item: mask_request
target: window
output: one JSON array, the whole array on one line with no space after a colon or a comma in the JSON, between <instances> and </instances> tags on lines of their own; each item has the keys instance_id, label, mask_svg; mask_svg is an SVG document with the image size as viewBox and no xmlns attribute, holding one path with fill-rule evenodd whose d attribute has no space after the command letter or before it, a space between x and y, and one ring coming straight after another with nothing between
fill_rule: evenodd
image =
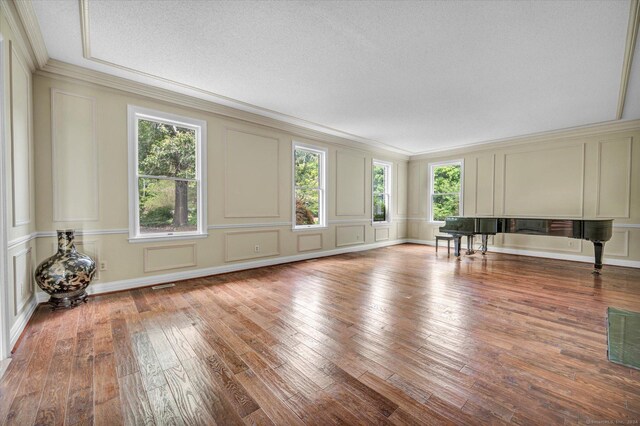
<instances>
[{"instance_id":1,"label":"window","mask_svg":"<svg viewBox=\"0 0 640 426\"><path fill-rule=\"evenodd\" d=\"M457 216L462 214L462 188L463 164L461 160L447 162L430 164L431 189L430 200L431 210L430 220L436 222L444 221L447 216Z\"/></svg>"},{"instance_id":2,"label":"window","mask_svg":"<svg viewBox=\"0 0 640 426\"><path fill-rule=\"evenodd\" d=\"M129 106L129 150L130 238L190 237L206 234L205 170L206 146L206 122L133 106Z\"/></svg>"},{"instance_id":3,"label":"window","mask_svg":"<svg viewBox=\"0 0 640 426\"><path fill-rule=\"evenodd\" d=\"M383 223L390 222L390 175L391 165L392 164L374 160L372 170L372 211L373 223Z\"/></svg>"},{"instance_id":4,"label":"window","mask_svg":"<svg viewBox=\"0 0 640 426\"><path fill-rule=\"evenodd\" d=\"M294 229L300 229L326 226L326 195L325 186L326 164L326 150L320 148L298 144L294 144L293 159L294 202L293 211L295 219Z\"/></svg>"}]
</instances>

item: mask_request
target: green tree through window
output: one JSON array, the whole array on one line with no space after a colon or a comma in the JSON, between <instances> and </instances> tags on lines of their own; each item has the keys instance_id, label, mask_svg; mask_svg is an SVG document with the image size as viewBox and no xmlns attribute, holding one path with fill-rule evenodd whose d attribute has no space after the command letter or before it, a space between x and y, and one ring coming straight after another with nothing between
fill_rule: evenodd
<instances>
[{"instance_id":1,"label":"green tree through window","mask_svg":"<svg viewBox=\"0 0 640 426\"><path fill-rule=\"evenodd\" d=\"M323 191L324 193L322 170L324 153L320 151L298 147L295 147L294 151L295 207L295 226L319 226L323 225Z\"/></svg>"},{"instance_id":2,"label":"green tree through window","mask_svg":"<svg viewBox=\"0 0 640 426\"><path fill-rule=\"evenodd\" d=\"M373 164L373 189L372 193L373 199L373 222L384 222L388 221L389 203L389 171L390 167L388 164L375 162Z\"/></svg>"},{"instance_id":3,"label":"green tree through window","mask_svg":"<svg viewBox=\"0 0 640 426\"><path fill-rule=\"evenodd\" d=\"M155 121L138 119L138 176L140 233L149 233L184 231L195 231L197 227L197 208L196 151L196 137L195 130Z\"/></svg>"},{"instance_id":4,"label":"green tree through window","mask_svg":"<svg viewBox=\"0 0 640 426\"><path fill-rule=\"evenodd\" d=\"M455 163L442 165L432 166L432 174L433 190L431 195L432 217L432 221L444 221L447 216L456 216L460 214L461 182L461 175L462 167L461 163Z\"/></svg>"}]
</instances>

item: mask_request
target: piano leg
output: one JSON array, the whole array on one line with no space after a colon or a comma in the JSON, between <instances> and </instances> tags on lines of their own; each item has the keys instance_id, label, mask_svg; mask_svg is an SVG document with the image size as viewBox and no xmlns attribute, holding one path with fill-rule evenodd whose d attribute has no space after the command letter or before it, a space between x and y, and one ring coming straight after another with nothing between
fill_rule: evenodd
<instances>
[{"instance_id":1,"label":"piano leg","mask_svg":"<svg viewBox=\"0 0 640 426\"><path fill-rule=\"evenodd\" d=\"M482 242L481 247L481 251L482 255L486 255L488 244L488 235L486 234L482 234L481 236Z\"/></svg>"},{"instance_id":2,"label":"piano leg","mask_svg":"<svg viewBox=\"0 0 640 426\"><path fill-rule=\"evenodd\" d=\"M461 236L459 235L453 235L454 245L454 255L458 258L460 257L461 241Z\"/></svg>"},{"instance_id":3,"label":"piano leg","mask_svg":"<svg viewBox=\"0 0 640 426\"><path fill-rule=\"evenodd\" d=\"M473 247L474 245L474 236L472 235L467 235L467 249L466 253L467 255L471 255L475 253L475 251Z\"/></svg>"},{"instance_id":4,"label":"piano leg","mask_svg":"<svg viewBox=\"0 0 640 426\"><path fill-rule=\"evenodd\" d=\"M600 275L602 267L603 267L602 262L602 257L604 246L604 242L600 241L593 241L594 247L595 258L594 271L591 273L595 275Z\"/></svg>"}]
</instances>

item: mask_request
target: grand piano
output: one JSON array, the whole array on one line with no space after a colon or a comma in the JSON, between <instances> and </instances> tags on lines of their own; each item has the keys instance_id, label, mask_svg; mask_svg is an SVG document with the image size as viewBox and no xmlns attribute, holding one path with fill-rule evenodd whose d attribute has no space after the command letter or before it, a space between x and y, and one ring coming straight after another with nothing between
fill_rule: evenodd
<instances>
[{"instance_id":1,"label":"grand piano","mask_svg":"<svg viewBox=\"0 0 640 426\"><path fill-rule=\"evenodd\" d=\"M594 244L595 260L593 274L599 274L602 267L602 256L605 242L611 239L613 219L588 220L580 219L556 219L522 218L467 217L446 217L445 225L439 228L440 232L450 234L454 240L454 250L455 256L460 257L461 241L463 236L467 236L467 254L473 254L473 239L475 235L481 235L481 254L486 254L488 236L500 233L516 233L534 235L562 236L571 238L589 240Z\"/></svg>"}]
</instances>

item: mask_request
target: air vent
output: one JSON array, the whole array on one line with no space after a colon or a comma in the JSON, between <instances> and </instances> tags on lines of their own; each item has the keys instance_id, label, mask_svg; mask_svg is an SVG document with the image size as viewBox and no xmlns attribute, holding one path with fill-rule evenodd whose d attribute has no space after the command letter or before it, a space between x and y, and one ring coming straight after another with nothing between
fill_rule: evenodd
<instances>
[{"instance_id":1,"label":"air vent","mask_svg":"<svg viewBox=\"0 0 640 426\"><path fill-rule=\"evenodd\" d=\"M175 286L175 283L167 283L169 284L164 284L150 287L154 290L156 290L173 287Z\"/></svg>"}]
</instances>

